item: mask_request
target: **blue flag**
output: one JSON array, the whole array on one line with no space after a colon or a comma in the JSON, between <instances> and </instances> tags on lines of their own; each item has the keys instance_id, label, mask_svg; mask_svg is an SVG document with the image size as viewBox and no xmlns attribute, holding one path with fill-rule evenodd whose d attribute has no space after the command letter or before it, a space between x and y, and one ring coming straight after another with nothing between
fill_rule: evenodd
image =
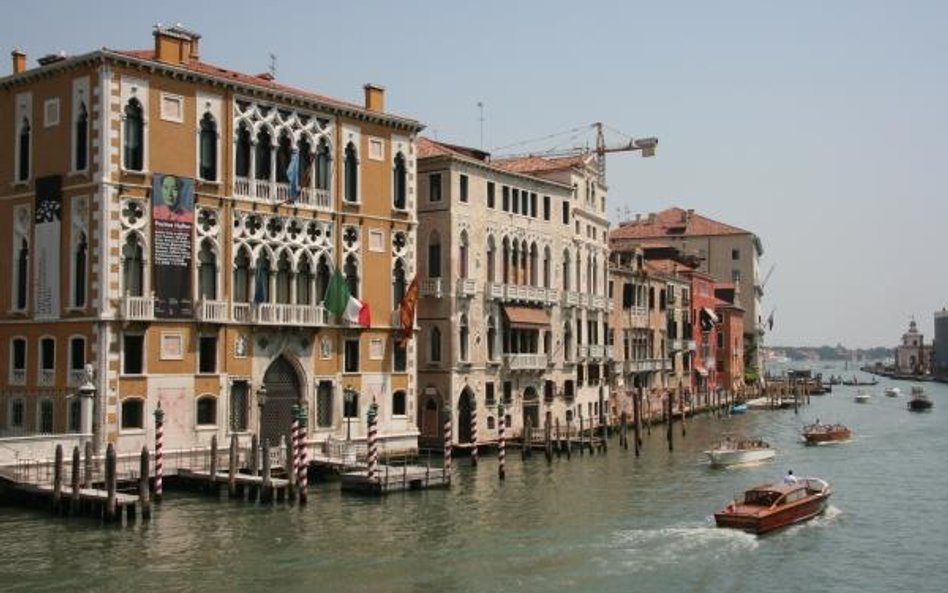
<instances>
[{"instance_id":1,"label":"blue flag","mask_svg":"<svg viewBox=\"0 0 948 593\"><path fill-rule=\"evenodd\" d=\"M289 201L295 203L299 197L300 191L299 172L300 174L300 157L298 148L293 148L291 157L286 172L289 184Z\"/></svg>"},{"instance_id":2,"label":"blue flag","mask_svg":"<svg viewBox=\"0 0 948 593\"><path fill-rule=\"evenodd\" d=\"M255 273L254 290L254 303L259 304L268 301L269 278L268 267L262 266L262 262L258 262Z\"/></svg>"}]
</instances>

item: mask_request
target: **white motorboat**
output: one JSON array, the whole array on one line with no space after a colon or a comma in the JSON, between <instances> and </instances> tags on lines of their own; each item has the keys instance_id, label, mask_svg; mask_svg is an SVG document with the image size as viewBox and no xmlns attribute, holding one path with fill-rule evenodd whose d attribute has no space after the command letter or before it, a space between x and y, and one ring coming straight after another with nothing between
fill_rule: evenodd
<instances>
[{"instance_id":1,"label":"white motorboat","mask_svg":"<svg viewBox=\"0 0 948 593\"><path fill-rule=\"evenodd\" d=\"M897 387L890 387L886 388L884 392L887 397L901 397L901 390Z\"/></svg>"},{"instance_id":2,"label":"white motorboat","mask_svg":"<svg viewBox=\"0 0 948 593\"><path fill-rule=\"evenodd\" d=\"M729 437L724 440L713 445L705 453L708 457L712 467L721 467L756 463L772 459L775 455L775 449L761 439L733 439Z\"/></svg>"},{"instance_id":3,"label":"white motorboat","mask_svg":"<svg viewBox=\"0 0 948 593\"><path fill-rule=\"evenodd\" d=\"M868 392L860 391L855 395L854 400L857 403L869 403L871 399L871 396Z\"/></svg>"}]
</instances>

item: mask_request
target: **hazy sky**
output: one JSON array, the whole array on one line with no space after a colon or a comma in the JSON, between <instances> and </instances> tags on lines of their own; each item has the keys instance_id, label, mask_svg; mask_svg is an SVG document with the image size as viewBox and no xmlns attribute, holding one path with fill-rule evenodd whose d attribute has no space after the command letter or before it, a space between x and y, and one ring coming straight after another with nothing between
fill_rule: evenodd
<instances>
[{"instance_id":1,"label":"hazy sky","mask_svg":"<svg viewBox=\"0 0 948 593\"><path fill-rule=\"evenodd\" d=\"M948 226L946 139L948 135L948 2L835 1L759 2L513 2L222 2L213 4L169 0L140 7L126 1L100 0L92 4L62 1L22 2L0 22L0 49L25 48L31 62L44 53L151 47L152 24L179 22L202 33L202 59L249 73L266 71L270 52L276 53L278 80L347 100L361 101L362 84L369 81L386 85L388 109L423 121L440 140L479 145L478 100L484 103L484 146L490 149L602 122L628 135L660 138L657 158L643 159L629 153L609 156L610 216L615 223L621 210L646 213L676 204L758 233L765 247L762 272L776 266L766 289L764 314L776 307L772 344L894 345L913 314L929 340L933 311L948 305L944 231ZM585 141L586 133L558 138L560 146Z\"/></svg>"}]
</instances>

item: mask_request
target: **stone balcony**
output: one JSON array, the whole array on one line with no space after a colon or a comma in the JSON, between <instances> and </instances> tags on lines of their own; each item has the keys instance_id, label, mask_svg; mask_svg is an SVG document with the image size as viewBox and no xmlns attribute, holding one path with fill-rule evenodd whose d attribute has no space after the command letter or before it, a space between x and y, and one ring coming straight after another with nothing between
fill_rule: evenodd
<instances>
[{"instance_id":1,"label":"stone balcony","mask_svg":"<svg viewBox=\"0 0 948 593\"><path fill-rule=\"evenodd\" d=\"M420 289L421 297L442 298L442 278L427 278L423 280Z\"/></svg>"},{"instance_id":2,"label":"stone balcony","mask_svg":"<svg viewBox=\"0 0 948 593\"><path fill-rule=\"evenodd\" d=\"M290 187L288 183L280 183L267 180L259 180L242 177L235 177L233 194L238 197L249 198L277 204L291 202L290 195ZM330 191L307 187L302 187L298 197L293 203L294 205L310 207L319 210L328 211L332 210L332 199Z\"/></svg>"},{"instance_id":3,"label":"stone balcony","mask_svg":"<svg viewBox=\"0 0 948 593\"><path fill-rule=\"evenodd\" d=\"M462 278L457 281L456 287L457 297L470 298L476 295L477 284L475 280L468 278Z\"/></svg>"},{"instance_id":4,"label":"stone balcony","mask_svg":"<svg viewBox=\"0 0 948 593\"><path fill-rule=\"evenodd\" d=\"M510 371L538 371L546 369L549 359L548 354L503 354L504 358L505 364Z\"/></svg>"},{"instance_id":5,"label":"stone balcony","mask_svg":"<svg viewBox=\"0 0 948 593\"><path fill-rule=\"evenodd\" d=\"M119 307L119 314L122 319L128 321L149 321L154 319L154 309L155 299L153 295L147 296L133 296L127 294L120 298Z\"/></svg>"},{"instance_id":6,"label":"stone balcony","mask_svg":"<svg viewBox=\"0 0 948 593\"><path fill-rule=\"evenodd\" d=\"M486 292L490 299L512 302L519 302L546 305L553 305L559 303L559 290L542 287L525 285L494 283L487 283Z\"/></svg>"},{"instance_id":7,"label":"stone balcony","mask_svg":"<svg viewBox=\"0 0 948 593\"><path fill-rule=\"evenodd\" d=\"M312 327L322 327L330 325L331 317L328 311L321 305L266 303L232 303L230 309L231 313L230 321L234 323L240 323L266 325L278 325Z\"/></svg>"}]
</instances>

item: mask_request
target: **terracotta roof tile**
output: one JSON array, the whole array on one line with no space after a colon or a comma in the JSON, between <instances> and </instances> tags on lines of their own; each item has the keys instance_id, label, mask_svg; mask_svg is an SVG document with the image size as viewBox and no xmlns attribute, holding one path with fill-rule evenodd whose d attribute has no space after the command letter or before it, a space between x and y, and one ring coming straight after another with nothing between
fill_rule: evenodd
<instances>
[{"instance_id":1,"label":"terracotta roof tile","mask_svg":"<svg viewBox=\"0 0 948 593\"><path fill-rule=\"evenodd\" d=\"M750 234L747 230L710 219L699 214L676 207L672 207L655 214L654 218L650 217L643 217L638 220L624 222L610 232L610 240L647 239L669 238L683 236L694 236Z\"/></svg>"},{"instance_id":2,"label":"terracotta roof tile","mask_svg":"<svg viewBox=\"0 0 948 593\"><path fill-rule=\"evenodd\" d=\"M282 84L258 75L250 75L196 60L181 64L168 64L175 67L183 68L204 75L236 81L243 84L266 88L276 91L299 96L308 99L345 109L354 109L362 112L366 111L364 106ZM137 59L156 61L154 49L140 49L136 50L110 50L115 53ZM414 121L410 118L407 118L386 112L384 115Z\"/></svg>"},{"instance_id":3,"label":"terracotta roof tile","mask_svg":"<svg viewBox=\"0 0 948 593\"><path fill-rule=\"evenodd\" d=\"M582 167L586 165L591 155L585 154L562 157L546 157L534 155L523 157L496 158L493 162L496 166L510 171L530 174L563 170L575 167Z\"/></svg>"}]
</instances>

